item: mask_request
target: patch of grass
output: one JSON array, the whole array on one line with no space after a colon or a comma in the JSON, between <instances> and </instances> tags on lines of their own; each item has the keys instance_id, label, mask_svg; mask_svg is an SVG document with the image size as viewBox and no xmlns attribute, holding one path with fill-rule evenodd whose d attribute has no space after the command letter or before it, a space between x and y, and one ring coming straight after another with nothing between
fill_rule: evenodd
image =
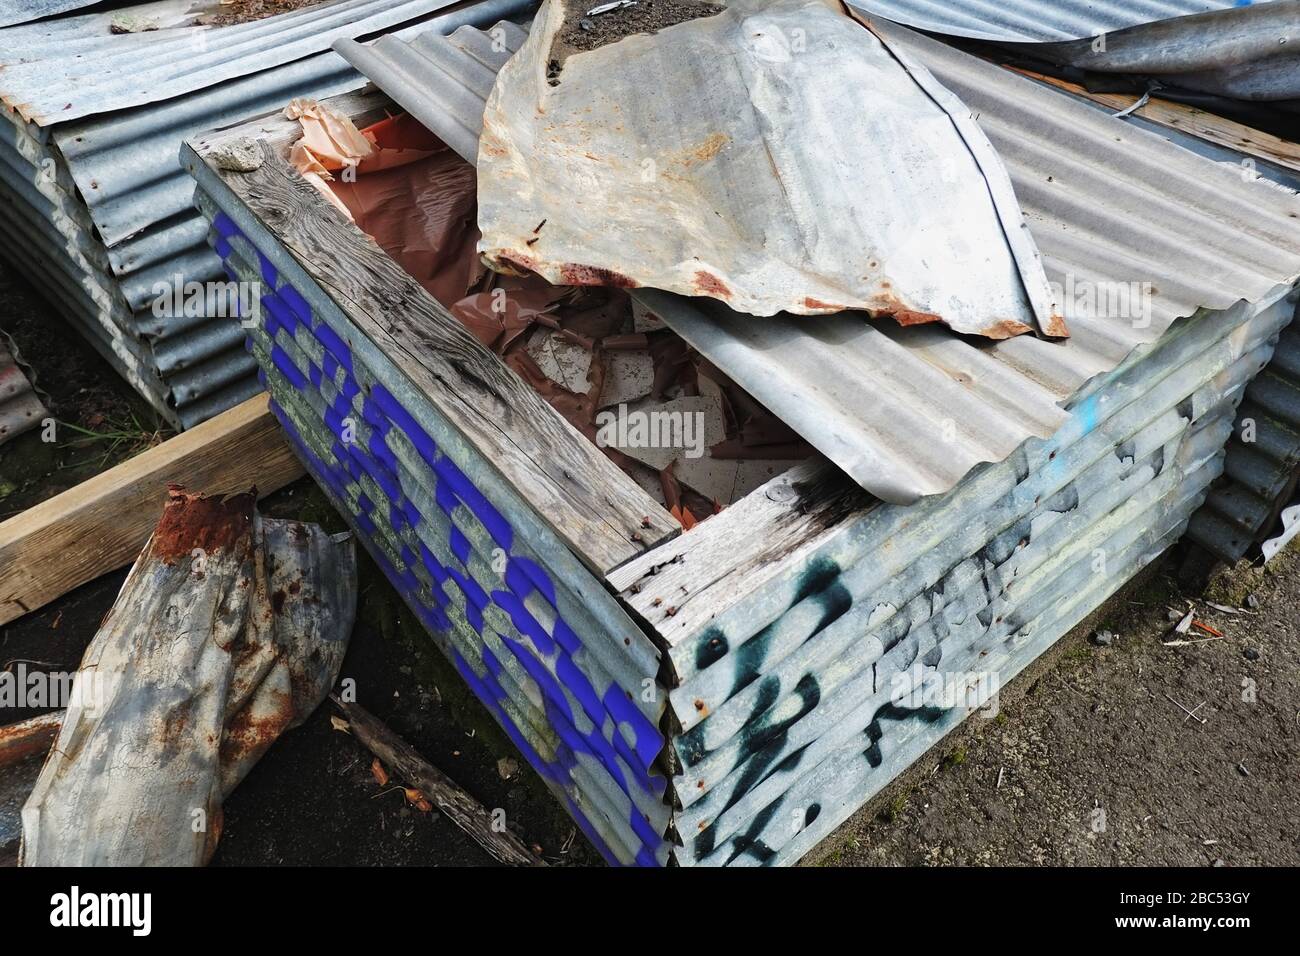
<instances>
[{"instance_id":1,"label":"patch of grass","mask_svg":"<svg viewBox=\"0 0 1300 956\"><path fill-rule=\"evenodd\" d=\"M1093 651L1088 644L1080 643L1069 649L1063 656L1064 660L1072 662L1080 662L1091 659Z\"/></svg>"},{"instance_id":2,"label":"patch of grass","mask_svg":"<svg viewBox=\"0 0 1300 956\"><path fill-rule=\"evenodd\" d=\"M967 753L964 747L959 746L945 755L942 759L941 764L942 769L949 770L965 763L967 759Z\"/></svg>"},{"instance_id":3,"label":"patch of grass","mask_svg":"<svg viewBox=\"0 0 1300 956\"><path fill-rule=\"evenodd\" d=\"M100 442L103 451L97 466L102 469L111 461L121 461L162 442L170 431L155 418L152 428L143 423L135 412L131 412L127 418L116 420L107 420L103 428L89 429L61 420L56 427L69 430L82 437L67 442L69 447L78 447Z\"/></svg>"},{"instance_id":4,"label":"patch of grass","mask_svg":"<svg viewBox=\"0 0 1300 956\"><path fill-rule=\"evenodd\" d=\"M896 795L882 810L880 814L880 819L887 823L893 823L900 819L906 809L909 798L909 794L905 792Z\"/></svg>"}]
</instances>

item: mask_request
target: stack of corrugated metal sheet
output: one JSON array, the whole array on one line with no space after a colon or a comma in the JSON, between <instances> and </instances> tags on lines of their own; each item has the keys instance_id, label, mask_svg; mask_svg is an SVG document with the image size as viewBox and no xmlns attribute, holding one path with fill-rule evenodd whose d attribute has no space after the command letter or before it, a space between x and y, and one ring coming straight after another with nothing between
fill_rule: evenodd
<instances>
[{"instance_id":1,"label":"stack of corrugated metal sheet","mask_svg":"<svg viewBox=\"0 0 1300 956\"><path fill-rule=\"evenodd\" d=\"M176 154L183 137L262 114L298 97L322 98L358 88L366 81L328 48L337 38L361 36L427 18L452 0L333 0L264 19L227 26L203 26L202 16L222 10L218 4L165 0L127 7L0 28L0 255L22 270L124 377L176 427L188 427L258 392L253 360L242 349L243 333L225 308L224 290L209 286L186 307L159 304L159 289L225 281L218 259L204 243L205 225L191 205L192 183L178 166ZM29 4L37 16L76 4ZM483 5L496 17L514 4ZM448 29L471 19L459 13L447 20Z\"/></svg>"},{"instance_id":2,"label":"stack of corrugated metal sheet","mask_svg":"<svg viewBox=\"0 0 1300 956\"><path fill-rule=\"evenodd\" d=\"M896 38L971 106L1006 162L1052 280L1118 285L1143 279L1153 284L1150 321L1108 319L1081 302L1067 315L1074 337L1064 344L1022 339L981 347L937 329L899 330L855 318L759 320L638 290L659 315L833 459L855 460L851 482L827 468L799 469L608 575L607 581L661 649L669 785L611 787L582 754L587 725L546 673L519 670L513 645L498 653L482 620L488 597L462 578L492 546L447 535L421 535L430 555L400 552L415 518L401 513L406 499L423 519L496 504L514 524L517 514L456 470L427 479L419 448L399 439L455 429L429 417L418 394L393 394L382 344L325 323L338 317L295 259L210 171L200 170L200 202L215 224L213 243L241 277L278 267L280 305L253 335L253 350L311 469L383 561L386 571L539 771L551 781L563 769L566 805L615 862L664 862L667 848L680 864L793 863L968 714L965 686L1007 681L1176 540L1223 466L1223 446L1246 385L1271 360L1278 335L1293 319L1300 264L1300 207L1285 198L1049 90L939 44L899 31ZM490 34L469 30L342 51L448 143L473 142L492 75L524 34L504 23ZM777 406L780 389L811 398L839 381L855 381L828 422ZM898 677L914 669L957 688L952 700L899 693ZM339 447L342 415L356 409L383 439ZM536 571L551 587L572 585L575 573L564 561L543 559ZM654 755L638 746L632 759L608 762L637 783ZM521 644L539 649L559 631L527 628ZM448 602L422 605L427 568ZM565 758L546 747L555 740L574 743ZM691 330L706 325L713 338L693 340ZM406 453L386 465L385 445ZM834 432L851 419L848 443Z\"/></svg>"},{"instance_id":3,"label":"stack of corrugated metal sheet","mask_svg":"<svg viewBox=\"0 0 1300 956\"><path fill-rule=\"evenodd\" d=\"M1227 451L1224 476L1209 494L1204 507L1192 518L1187 537L1221 559L1232 563L1250 555L1257 545L1265 561L1270 560L1300 532L1300 501L1297 497L1297 482L1300 477L1300 328L1291 328L1281 337L1271 364L1249 385Z\"/></svg>"}]
</instances>

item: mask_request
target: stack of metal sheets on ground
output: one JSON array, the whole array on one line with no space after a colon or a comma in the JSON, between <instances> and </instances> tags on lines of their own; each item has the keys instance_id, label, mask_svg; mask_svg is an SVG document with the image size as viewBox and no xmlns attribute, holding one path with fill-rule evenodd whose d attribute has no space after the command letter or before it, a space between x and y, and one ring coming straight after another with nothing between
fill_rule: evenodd
<instances>
[{"instance_id":1,"label":"stack of metal sheets on ground","mask_svg":"<svg viewBox=\"0 0 1300 956\"><path fill-rule=\"evenodd\" d=\"M1187 536L1219 559L1232 563L1251 555L1256 545L1265 561L1271 560L1300 533L1300 498L1297 494L1297 483L1300 478L1300 327L1294 327L1283 333L1269 366L1248 386L1227 451L1224 475L1209 494L1204 507L1192 518Z\"/></svg>"},{"instance_id":2,"label":"stack of metal sheets on ground","mask_svg":"<svg viewBox=\"0 0 1300 956\"><path fill-rule=\"evenodd\" d=\"M1300 236L1294 198L1252 191L1225 170L1010 73L900 30L898 38L973 108L1008 166L1052 280L1118 284L1144 278L1156 287L1153 314L1144 321L1106 320L1066 301L1069 343L1020 340L980 348L938 330L900 331L844 315L894 363L884 401L859 403L859 431L877 435L880 500L843 479L795 492L784 478L609 575L608 583L643 623L664 657L668 786L652 771L656 738L642 722L631 739L591 734L636 667L606 662L612 693L561 712L573 684L555 689L546 672L521 672L512 646L499 651L479 621L487 603L468 576L510 529L463 474L442 464L418 395L392 395L381 348L359 336L344 343L293 286L293 274L264 275L266 264L294 262L265 230L253 244L249 212L219 190L199 189L215 246L238 276L270 282L281 302L264 303L266 326L253 330L252 347L300 451L449 655L608 858L621 863L792 864L971 712L966 687L1008 681L1178 538L1223 466L1223 447L1247 384L1271 359L1278 336L1295 315ZM476 134L493 74L524 34L506 23L489 36L474 30L343 50L352 61L450 144ZM860 394L869 350L846 348L825 355L800 338L798 321L710 314L732 341L692 341L722 369L770 405L753 354L770 334L782 342L786 390L856 374ZM971 461L958 472L908 468L952 447L940 437L956 426ZM664 320L691 340L693 304L645 294ZM763 510L771 512L772 559L745 565L767 543L737 535ZM534 562L535 586L562 592L569 573L555 554ZM956 694L901 693L897 677L918 669ZM779 539L806 508L830 517L788 548ZM338 443L344 417L356 409L373 430L347 447ZM670 607L658 590L693 570L700 582ZM471 538L451 516L470 512L486 530ZM829 444L811 420L792 423L813 445ZM525 627L535 647L568 629ZM540 752L535 744L557 738L574 743L565 754ZM598 764L574 757L609 744L615 753ZM410 534L429 517L446 534ZM431 580L447 600L424 605ZM979 450L995 449L997 462L979 465ZM1025 407L995 393L1005 382Z\"/></svg>"},{"instance_id":3,"label":"stack of metal sheets on ground","mask_svg":"<svg viewBox=\"0 0 1300 956\"><path fill-rule=\"evenodd\" d=\"M163 0L99 12L81 13L0 28L0 253L25 274L120 373L175 427L189 427L258 392L253 361L242 349L243 334L229 309L220 263L205 243L205 225L191 203L192 183L177 164L177 151L183 137L266 113L297 97L322 98L358 88L366 81L328 48L337 38L362 36L427 18L451 0L334 0L260 20L224 26L203 26L204 17L225 12L217 1ZM15 17L43 16L80 6L74 3L28 4Z\"/></svg>"}]
</instances>

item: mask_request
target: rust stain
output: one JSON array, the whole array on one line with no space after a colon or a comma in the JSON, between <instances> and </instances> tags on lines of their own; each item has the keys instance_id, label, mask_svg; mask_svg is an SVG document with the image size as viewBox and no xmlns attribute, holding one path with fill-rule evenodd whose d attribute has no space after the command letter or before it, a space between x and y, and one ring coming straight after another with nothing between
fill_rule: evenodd
<instances>
[{"instance_id":1,"label":"rust stain","mask_svg":"<svg viewBox=\"0 0 1300 956\"><path fill-rule=\"evenodd\" d=\"M1016 320L1008 319L1003 319L981 330L980 334L993 339L1000 340L1009 338L1034 331L1031 327Z\"/></svg>"},{"instance_id":2,"label":"rust stain","mask_svg":"<svg viewBox=\"0 0 1300 956\"><path fill-rule=\"evenodd\" d=\"M220 749L220 761L223 766L260 757L281 734L292 725L296 715L291 695L278 691L271 691L273 702L268 712L255 717L252 711L252 704L243 708L232 717L224 732Z\"/></svg>"},{"instance_id":3,"label":"rust stain","mask_svg":"<svg viewBox=\"0 0 1300 956\"><path fill-rule=\"evenodd\" d=\"M849 310L849 307L826 302L812 297L804 297L803 304L806 309L836 313Z\"/></svg>"},{"instance_id":4,"label":"rust stain","mask_svg":"<svg viewBox=\"0 0 1300 956\"><path fill-rule=\"evenodd\" d=\"M685 151L680 155L680 161L683 165L692 166L707 162L715 158L729 141L728 137L721 133L714 133L708 137L700 144Z\"/></svg>"},{"instance_id":5,"label":"rust stain","mask_svg":"<svg viewBox=\"0 0 1300 956\"><path fill-rule=\"evenodd\" d=\"M167 503L151 540L150 554L169 565L190 561L194 549L200 549L210 556L220 552L229 552L240 546L247 547L251 545L252 518L256 500L256 491L227 496L206 496L188 493L178 485L169 485Z\"/></svg>"},{"instance_id":6,"label":"rust stain","mask_svg":"<svg viewBox=\"0 0 1300 956\"><path fill-rule=\"evenodd\" d=\"M942 317L936 314L904 309L897 309L892 311L887 311L883 314L889 315L899 324L905 327L939 322L943 322Z\"/></svg>"},{"instance_id":7,"label":"rust stain","mask_svg":"<svg viewBox=\"0 0 1300 956\"><path fill-rule=\"evenodd\" d=\"M1068 338L1070 334L1063 317L1057 313L1053 312L1043 333L1049 337L1058 338Z\"/></svg>"},{"instance_id":8,"label":"rust stain","mask_svg":"<svg viewBox=\"0 0 1300 956\"><path fill-rule=\"evenodd\" d=\"M704 270L699 270L694 274L693 286L700 294L728 299L732 294L730 289L720 278Z\"/></svg>"},{"instance_id":9,"label":"rust stain","mask_svg":"<svg viewBox=\"0 0 1300 956\"><path fill-rule=\"evenodd\" d=\"M562 284L573 286L610 286L618 288L634 288L638 286L637 280L607 268L571 263L560 265L559 270Z\"/></svg>"}]
</instances>

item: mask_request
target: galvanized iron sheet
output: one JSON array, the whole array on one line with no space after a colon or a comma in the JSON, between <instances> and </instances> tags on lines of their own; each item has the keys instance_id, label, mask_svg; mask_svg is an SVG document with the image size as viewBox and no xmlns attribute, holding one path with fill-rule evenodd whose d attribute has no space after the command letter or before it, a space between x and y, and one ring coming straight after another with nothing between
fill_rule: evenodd
<instances>
[{"instance_id":1,"label":"galvanized iron sheet","mask_svg":"<svg viewBox=\"0 0 1300 956\"><path fill-rule=\"evenodd\" d=\"M996 339L1025 334L1065 335L1047 279L1000 159L963 106L920 67L827 0L731 0L723 11L566 58L557 83L546 68L573 12L573 0L548 0L538 14L527 42L499 73L485 110L478 162L479 251L486 261L511 271L521 265L557 284L641 286L722 301L739 314L827 315L858 308L888 314L904 324L942 323L956 331ZM863 91L863 103L842 95L845 88Z\"/></svg>"},{"instance_id":2,"label":"galvanized iron sheet","mask_svg":"<svg viewBox=\"0 0 1300 956\"><path fill-rule=\"evenodd\" d=\"M188 0L167 0L81 16L63 17L0 30L2 55L0 123L0 187L13 201L5 228L15 237L4 253L16 263L26 262L28 245L40 247L39 266L27 271L91 338L98 349L175 427L190 427L258 392L254 359L242 348L243 332L227 317L207 310L195 315L156 314L157 285L226 280L219 260L206 243L206 223L192 206L193 183L176 162L180 141L187 136L277 110L293 97L323 98L360 88L366 81L327 46L340 35L361 35L418 17L425 28L452 29L466 22L487 23L526 4L526 0L502 0L428 19L450 0L347 0L233 27L198 27L194 19L211 8ZM167 99L128 93L138 83L142 42L166 85ZM161 28L140 34L110 32L111 23L124 15L157 23ZM27 109L34 94L63 100L49 117ZM50 77L86 73L82 80L53 82ZM114 109L126 95L131 109ZM24 115L39 116L40 123L25 122Z\"/></svg>"},{"instance_id":3,"label":"galvanized iron sheet","mask_svg":"<svg viewBox=\"0 0 1300 956\"><path fill-rule=\"evenodd\" d=\"M849 0L851 6L927 32L995 41L1058 41L1091 37L1155 21L1242 6L1241 0ZM1272 0L1255 0L1256 4L1276 2Z\"/></svg>"},{"instance_id":4,"label":"galvanized iron sheet","mask_svg":"<svg viewBox=\"0 0 1300 956\"><path fill-rule=\"evenodd\" d=\"M0 12L0 27L24 23L93 5L100 0L9 0Z\"/></svg>"},{"instance_id":5,"label":"galvanized iron sheet","mask_svg":"<svg viewBox=\"0 0 1300 956\"><path fill-rule=\"evenodd\" d=\"M39 425L47 413L45 407L18 363L5 344L4 335L0 332L0 445L20 434Z\"/></svg>"},{"instance_id":6,"label":"galvanized iron sheet","mask_svg":"<svg viewBox=\"0 0 1300 956\"><path fill-rule=\"evenodd\" d=\"M1067 419L1059 405L1092 379L1150 345L1178 318L1276 295L1300 274L1300 201L1029 80L895 25L876 24L885 37L919 61L970 108L1006 164L1050 278L1057 286L1072 339L1057 344L1023 336L982 349L937 327L901 328L887 320L870 323L852 315L765 319L734 314L724 307L641 289L636 295L725 372L873 494L900 504L949 490L977 464L1003 460L1028 438L1051 436ZM337 44L337 50L462 155L475 156L483 109L504 47L516 49L525 34L508 24L484 34L466 27L449 37Z\"/></svg>"},{"instance_id":7,"label":"galvanized iron sheet","mask_svg":"<svg viewBox=\"0 0 1300 956\"><path fill-rule=\"evenodd\" d=\"M1296 534L1296 491L1300 470L1300 327L1294 326L1282 335L1271 364L1247 387L1227 451L1224 478L1210 491L1204 506L1191 520L1187 536L1224 561L1237 562L1259 545L1266 560L1271 560Z\"/></svg>"},{"instance_id":8,"label":"galvanized iron sheet","mask_svg":"<svg viewBox=\"0 0 1300 956\"><path fill-rule=\"evenodd\" d=\"M175 26L145 33L110 34L110 43L97 21L86 43L70 46L65 38L55 54L35 59L21 58L4 64L3 99L25 119L45 126L169 99L311 56L326 50L338 38L359 36L392 28L450 4L450 0L329 0L321 4L258 20L227 26ZM25 37L42 25L16 27L11 35L0 34L6 51L30 50Z\"/></svg>"}]
</instances>

